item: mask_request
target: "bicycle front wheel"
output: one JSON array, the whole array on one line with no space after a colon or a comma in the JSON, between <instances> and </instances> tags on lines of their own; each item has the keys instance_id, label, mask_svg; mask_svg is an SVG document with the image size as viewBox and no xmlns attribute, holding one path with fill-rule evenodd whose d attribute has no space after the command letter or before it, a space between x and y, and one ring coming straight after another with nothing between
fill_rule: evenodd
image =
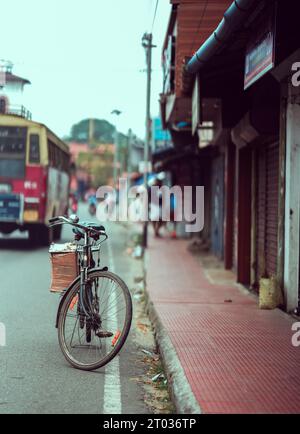
<instances>
[{"instance_id":1,"label":"bicycle front wheel","mask_svg":"<svg viewBox=\"0 0 300 434\"><path fill-rule=\"evenodd\" d=\"M120 351L126 340L130 329L132 318L132 303L130 293L126 285L121 278L110 272L103 272L99 269L88 272L88 280L84 292L80 290L80 282L74 285L64 301L60 312L58 324L58 335L60 347L67 361L75 368L85 370L95 370L110 362Z\"/></svg>"}]
</instances>

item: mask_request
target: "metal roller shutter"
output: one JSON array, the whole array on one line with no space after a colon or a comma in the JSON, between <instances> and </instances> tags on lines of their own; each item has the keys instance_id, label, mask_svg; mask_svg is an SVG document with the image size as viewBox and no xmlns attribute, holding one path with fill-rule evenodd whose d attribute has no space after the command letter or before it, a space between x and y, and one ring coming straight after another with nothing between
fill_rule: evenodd
<instances>
[{"instance_id":1,"label":"metal roller shutter","mask_svg":"<svg viewBox=\"0 0 300 434\"><path fill-rule=\"evenodd\" d=\"M271 144L267 147L267 184L266 188L267 192L266 203L267 210L266 235L266 271L268 275L275 275L277 271L278 237L277 239L278 229L278 212L279 166L279 142Z\"/></svg>"},{"instance_id":2,"label":"metal roller shutter","mask_svg":"<svg viewBox=\"0 0 300 434\"><path fill-rule=\"evenodd\" d=\"M212 200L211 229L212 251L215 255L221 259L223 259L224 255L224 211L224 156L220 156L214 159L212 165Z\"/></svg>"},{"instance_id":3,"label":"metal roller shutter","mask_svg":"<svg viewBox=\"0 0 300 434\"><path fill-rule=\"evenodd\" d=\"M269 277L277 274L277 265L278 243L277 235L278 229L278 212L279 166L279 142L274 142L266 145L259 149L257 157L257 182L256 221L256 279L258 284L260 277L265 276Z\"/></svg>"}]
</instances>

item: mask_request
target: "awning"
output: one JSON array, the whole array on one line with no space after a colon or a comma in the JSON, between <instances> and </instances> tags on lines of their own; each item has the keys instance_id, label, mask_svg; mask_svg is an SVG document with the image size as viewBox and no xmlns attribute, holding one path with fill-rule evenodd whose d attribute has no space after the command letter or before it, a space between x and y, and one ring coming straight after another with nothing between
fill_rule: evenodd
<instances>
[{"instance_id":1,"label":"awning","mask_svg":"<svg viewBox=\"0 0 300 434\"><path fill-rule=\"evenodd\" d=\"M187 64L186 67L186 71L192 74L199 72L209 61L214 55L221 51L226 42L232 37L234 32L238 30L243 24L249 15L254 5L259 2L256 0L235 0L226 11L222 20L214 32L210 36L201 46Z\"/></svg>"},{"instance_id":2,"label":"awning","mask_svg":"<svg viewBox=\"0 0 300 434\"><path fill-rule=\"evenodd\" d=\"M23 85L30 84L32 83L28 80L21 77L15 75L11 73L6 72L5 75L5 81L8 83L22 83Z\"/></svg>"},{"instance_id":3,"label":"awning","mask_svg":"<svg viewBox=\"0 0 300 434\"><path fill-rule=\"evenodd\" d=\"M182 163L186 159L190 159L195 158L195 147L187 146L180 151L174 148L167 150L167 149L163 152L157 152L152 155L153 167L155 172L160 172L164 170L170 170L172 164L177 163Z\"/></svg>"}]
</instances>

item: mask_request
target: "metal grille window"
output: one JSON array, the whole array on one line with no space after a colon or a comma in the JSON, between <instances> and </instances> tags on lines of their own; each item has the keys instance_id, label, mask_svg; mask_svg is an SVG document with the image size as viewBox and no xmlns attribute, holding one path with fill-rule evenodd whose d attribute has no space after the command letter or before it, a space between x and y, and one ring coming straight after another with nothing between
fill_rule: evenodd
<instances>
[{"instance_id":1,"label":"metal grille window","mask_svg":"<svg viewBox=\"0 0 300 434\"><path fill-rule=\"evenodd\" d=\"M29 158L29 162L32 163L40 163L40 144L39 135L37 134L31 134L30 137L30 141Z\"/></svg>"}]
</instances>

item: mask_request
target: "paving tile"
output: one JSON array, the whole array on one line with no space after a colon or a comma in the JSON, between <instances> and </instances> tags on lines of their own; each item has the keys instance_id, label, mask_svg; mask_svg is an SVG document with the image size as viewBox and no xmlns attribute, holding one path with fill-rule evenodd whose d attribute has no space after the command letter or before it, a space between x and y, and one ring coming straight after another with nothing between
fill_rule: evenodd
<instances>
[{"instance_id":1,"label":"paving tile","mask_svg":"<svg viewBox=\"0 0 300 434\"><path fill-rule=\"evenodd\" d=\"M167 331L174 346L192 389L204 413L300 413L300 347L296 348L291 344L292 333L291 328L293 321L289 316L277 309L272 311L260 310L255 299L241 291L235 285L221 284L214 284L209 281L201 265L187 250L187 242L182 240L173 241L151 239L147 272L148 291L164 326Z\"/></svg>"}]
</instances>

